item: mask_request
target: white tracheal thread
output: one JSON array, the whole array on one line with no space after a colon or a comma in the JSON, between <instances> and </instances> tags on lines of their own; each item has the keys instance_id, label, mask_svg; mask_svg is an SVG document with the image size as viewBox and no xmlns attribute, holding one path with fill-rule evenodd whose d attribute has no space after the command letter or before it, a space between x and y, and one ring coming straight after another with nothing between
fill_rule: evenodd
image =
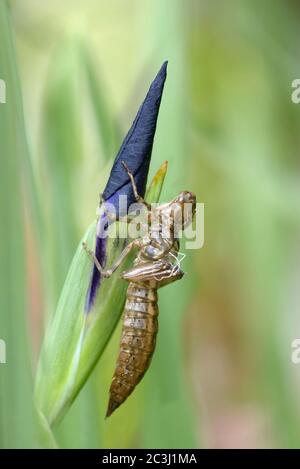
<instances>
[{"instance_id":1,"label":"white tracheal thread","mask_svg":"<svg viewBox=\"0 0 300 469\"><path fill-rule=\"evenodd\" d=\"M184 259L186 256L186 254L179 252L176 255L171 252L168 254L173 257L175 259L175 263L171 271L168 275L163 275L159 278L155 276L154 277L155 280L159 281L163 279L169 278L177 273L180 269L181 263Z\"/></svg>"}]
</instances>

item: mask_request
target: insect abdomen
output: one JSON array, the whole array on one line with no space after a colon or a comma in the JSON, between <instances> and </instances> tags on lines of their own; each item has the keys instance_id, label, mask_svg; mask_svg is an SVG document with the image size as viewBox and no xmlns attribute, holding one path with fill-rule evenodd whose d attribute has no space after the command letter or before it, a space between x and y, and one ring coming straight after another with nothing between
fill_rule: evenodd
<instances>
[{"instance_id":1,"label":"insect abdomen","mask_svg":"<svg viewBox=\"0 0 300 469\"><path fill-rule=\"evenodd\" d=\"M142 378L149 366L155 347L156 337L158 329L158 323L157 319L158 313L156 288L155 289L133 282L129 284L127 291L127 298L124 311L120 348L115 371L110 388L110 395L107 413L108 417L118 407L122 404L131 393Z\"/></svg>"}]
</instances>

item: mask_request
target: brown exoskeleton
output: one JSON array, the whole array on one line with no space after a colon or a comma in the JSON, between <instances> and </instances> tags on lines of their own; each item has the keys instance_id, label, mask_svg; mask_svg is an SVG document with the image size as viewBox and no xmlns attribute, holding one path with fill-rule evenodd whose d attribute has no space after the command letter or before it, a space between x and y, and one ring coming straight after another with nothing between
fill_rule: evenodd
<instances>
[{"instance_id":1,"label":"brown exoskeleton","mask_svg":"<svg viewBox=\"0 0 300 469\"><path fill-rule=\"evenodd\" d=\"M123 318L123 325L119 353L110 389L110 397L106 416L110 416L114 410L120 406L131 393L142 378L149 366L155 347L158 324L158 302L157 290L162 287L182 278L183 274L178 262L179 242L175 227L175 222L179 215L182 230L192 222L192 218L196 208L196 196L191 192L183 191L169 203L152 207L138 194L134 178L127 166L123 163L131 181L136 201L146 207L148 213L157 222L149 225L149 235L135 239L127 245L115 263L108 269L104 270L93 252L85 247L103 277L108 278L113 274L134 246L139 249L133 267L123 272L120 277L129 282ZM191 211L184 210L185 204L191 204Z\"/></svg>"}]
</instances>

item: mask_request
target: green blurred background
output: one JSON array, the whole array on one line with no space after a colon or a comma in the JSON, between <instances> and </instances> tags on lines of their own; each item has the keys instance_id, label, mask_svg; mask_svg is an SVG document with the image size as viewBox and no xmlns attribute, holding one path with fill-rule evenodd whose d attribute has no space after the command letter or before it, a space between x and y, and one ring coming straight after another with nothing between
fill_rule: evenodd
<instances>
[{"instance_id":1,"label":"green blurred background","mask_svg":"<svg viewBox=\"0 0 300 469\"><path fill-rule=\"evenodd\" d=\"M300 367L291 362L291 341L300 336L299 303L300 255L299 180L300 108L291 101L291 81L300 77L299 29L300 5L294 0L233 0L225 1L191 0L96 0L33 0L0 2L0 77L6 81L8 102L0 107L0 261L0 337L7 343L7 364L0 365L0 447L38 447L41 443L32 398L34 376L45 325L53 314L75 249L85 229L94 218L100 190L104 187L116 151L162 61L170 60L153 154L150 178L165 159L170 165L161 199L166 201L183 189L193 190L205 205L205 245L200 251L188 251L183 269L189 272L182 281L163 290L160 296L160 327L157 349L150 370L129 400L108 421L104 420L108 389L114 368L120 332L119 327L88 382L55 434L59 447L147 447L152 448L237 447L300 447Z\"/></svg>"}]
</instances>

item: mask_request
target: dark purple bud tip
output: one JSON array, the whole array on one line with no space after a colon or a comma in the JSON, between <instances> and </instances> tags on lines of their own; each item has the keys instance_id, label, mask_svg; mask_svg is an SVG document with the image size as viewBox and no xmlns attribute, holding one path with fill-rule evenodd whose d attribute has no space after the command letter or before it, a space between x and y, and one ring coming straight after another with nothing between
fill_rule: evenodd
<instances>
[{"instance_id":1,"label":"dark purple bud tip","mask_svg":"<svg viewBox=\"0 0 300 469\"><path fill-rule=\"evenodd\" d=\"M111 171L108 182L103 193L103 199L112 202L118 210L119 207L118 202L118 195L127 195L128 204L134 203L135 201L133 192L129 177L122 162L125 163L133 175L136 183L139 194L143 196L145 192L154 138L159 110L165 81L167 73L167 62L164 62L160 70L151 85L145 99L140 107L135 119L120 148Z\"/></svg>"},{"instance_id":2,"label":"dark purple bud tip","mask_svg":"<svg viewBox=\"0 0 300 469\"><path fill-rule=\"evenodd\" d=\"M102 196L104 201L108 202L114 206L117 216L122 216L127 213L129 205L135 202L132 185L127 171L126 171L122 162L124 162L134 177L139 195L144 196L145 192L154 139L161 99L167 74L167 60L163 64L156 77L152 83L144 100L140 107L131 127L124 140L116 157L107 183ZM108 225L105 217L101 217L98 222L97 230L95 255L104 268L106 260L106 239L99 234L106 230ZM100 273L94 265L91 281L86 300L86 312L89 312L95 299L100 283ZM120 195L127 197L127 207L122 209L119 200Z\"/></svg>"}]
</instances>

